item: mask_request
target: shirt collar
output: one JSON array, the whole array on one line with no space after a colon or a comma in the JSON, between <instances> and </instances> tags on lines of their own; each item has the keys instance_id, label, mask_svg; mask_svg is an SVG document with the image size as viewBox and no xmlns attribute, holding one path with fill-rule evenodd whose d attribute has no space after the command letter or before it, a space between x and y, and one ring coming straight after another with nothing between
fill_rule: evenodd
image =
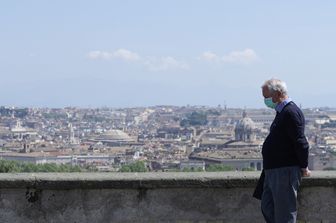
<instances>
[{"instance_id":1,"label":"shirt collar","mask_svg":"<svg viewBox=\"0 0 336 223\"><path fill-rule=\"evenodd\" d=\"M275 109L279 114L287 104L293 100L290 98L288 98L286 99L282 102L278 104L277 105L275 108Z\"/></svg>"}]
</instances>

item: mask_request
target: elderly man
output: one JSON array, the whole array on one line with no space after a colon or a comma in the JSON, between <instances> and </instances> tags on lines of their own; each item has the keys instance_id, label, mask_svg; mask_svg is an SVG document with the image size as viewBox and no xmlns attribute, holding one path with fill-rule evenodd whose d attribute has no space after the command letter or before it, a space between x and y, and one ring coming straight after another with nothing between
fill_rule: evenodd
<instances>
[{"instance_id":1,"label":"elderly man","mask_svg":"<svg viewBox=\"0 0 336 223\"><path fill-rule=\"evenodd\" d=\"M288 97L286 84L282 81L277 79L269 79L262 86L262 93L264 97L265 106L276 110L276 116L270 128L270 132L264 142L262 149L263 165L265 176L263 186L263 190L261 198L261 206L262 212L267 223L295 223L297 214L297 193L301 180L301 176L309 176L310 172L308 168L308 153L309 145L304 134L305 122L303 114L299 107Z\"/></svg>"}]
</instances>

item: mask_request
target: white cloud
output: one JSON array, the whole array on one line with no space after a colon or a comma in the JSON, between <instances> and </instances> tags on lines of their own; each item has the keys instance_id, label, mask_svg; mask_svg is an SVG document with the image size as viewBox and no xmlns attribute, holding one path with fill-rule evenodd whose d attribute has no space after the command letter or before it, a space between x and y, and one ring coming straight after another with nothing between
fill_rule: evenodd
<instances>
[{"instance_id":1,"label":"white cloud","mask_svg":"<svg viewBox=\"0 0 336 223\"><path fill-rule=\"evenodd\" d=\"M259 60L258 56L257 55L253 49L246 49L242 51L233 51L229 53L229 54L222 57L223 62L230 63L240 63L247 64L255 62Z\"/></svg>"},{"instance_id":2,"label":"white cloud","mask_svg":"<svg viewBox=\"0 0 336 223\"><path fill-rule=\"evenodd\" d=\"M219 55L218 57L215 53L208 51L206 52L205 52L201 55L199 59L201 60L210 61L218 61L220 60Z\"/></svg>"},{"instance_id":3,"label":"white cloud","mask_svg":"<svg viewBox=\"0 0 336 223\"><path fill-rule=\"evenodd\" d=\"M93 59L102 59L107 60L118 59L126 61L136 61L140 59L140 58L138 54L125 49L119 49L113 52L101 51L92 51L87 54L88 58Z\"/></svg>"},{"instance_id":4,"label":"white cloud","mask_svg":"<svg viewBox=\"0 0 336 223\"><path fill-rule=\"evenodd\" d=\"M128 61L136 61L140 59L139 55L138 54L125 49L119 49L113 53L114 57L120 59Z\"/></svg>"},{"instance_id":5,"label":"white cloud","mask_svg":"<svg viewBox=\"0 0 336 223\"><path fill-rule=\"evenodd\" d=\"M199 59L206 61L213 62L232 63L241 64L250 64L255 62L260 61L260 59L257 55L253 49L248 48L241 51L233 51L226 55L222 56L218 56L218 55L214 53L209 51L205 52L201 55Z\"/></svg>"},{"instance_id":6,"label":"white cloud","mask_svg":"<svg viewBox=\"0 0 336 223\"><path fill-rule=\"evenodd\" d=\"M169 56L165 57L142 57L137 54L137 53L124 49L119 49L117 50L112 52L102 51L92 51L87 54L87 58L94 60L113 60L117 59L130 62L141 64L148 69L154 71L161 71L173 69L189 69L189 68L188 64L179 61L173 57Z\"/></svg>"}]
</instances>

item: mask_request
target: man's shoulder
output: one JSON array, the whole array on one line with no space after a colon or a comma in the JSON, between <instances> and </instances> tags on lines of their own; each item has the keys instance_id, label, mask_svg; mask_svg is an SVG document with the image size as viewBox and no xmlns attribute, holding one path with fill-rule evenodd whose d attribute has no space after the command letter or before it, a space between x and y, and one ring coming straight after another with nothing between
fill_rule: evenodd
<instances>
[{"instance_id":1,"label":"man's shoulder","mask_svg":"<svg viewBox=\"0 0 336 223\"><path fill-rule=\"evenodd\" d=\"M291 102L286 105L286 106L283 110L284 116L290 117L292 119L300 119L304 118L303 112L301 110L294 102Z\"/></svg>"},{"instance_id":2,"label":"man's shoulder","mask_svg":"<svg viewBox=\"0 0 336 223\"><path fill-rule=\"evenodd\" d=\"M290 102L285 106L283 110L286 112L301 112L301 109L292 101Z\"/></svg>"}]
</instances>

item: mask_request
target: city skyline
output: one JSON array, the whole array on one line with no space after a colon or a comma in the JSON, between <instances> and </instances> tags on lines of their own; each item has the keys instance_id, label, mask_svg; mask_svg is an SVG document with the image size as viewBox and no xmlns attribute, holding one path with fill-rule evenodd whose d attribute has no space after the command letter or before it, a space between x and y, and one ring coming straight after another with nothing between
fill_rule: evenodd
<instances>
[{"instance_id":1,"label":"city skyline","mask_svg":"<svg viewBox=\"0 0 336 223\"><path fill-rule=\"evenodd\" d=\"M0 90L0 105L26 107L64 107L68 106L89 107L130 107L164 105L205 105L209 106L226 105L230 107L264 108L260 87L266 79L274 77L282 79L288 84L290 98L305 108L329 106L336 107L336 102L329 99L336 96L333 56L336 46L332 44L336 36L336 16L334 12L336 3L329 1L320 2L308 1L283 1L279 2L259 1L214 1L210 2L194 1L171 1L167 2L147 1L100 1L93 3L89 1L67 1L47 2L38 0L27 2L13 1L1 3L0 16L0 25L2 32L0 47L0 71L2 83Z\"/></svg>"}]
</instances>

